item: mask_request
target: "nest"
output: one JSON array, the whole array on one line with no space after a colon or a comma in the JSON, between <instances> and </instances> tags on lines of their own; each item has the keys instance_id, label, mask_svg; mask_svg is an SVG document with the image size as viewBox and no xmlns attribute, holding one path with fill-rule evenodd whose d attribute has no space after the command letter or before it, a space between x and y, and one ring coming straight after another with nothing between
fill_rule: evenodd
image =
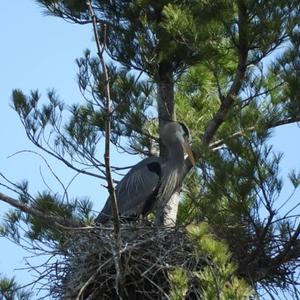
<instances>
[{"instance_id":1,"label":"nest","mask_svg":"<svg viewBox=\"0 0 300 300\"><path fill-rule=\"evenodd\" d=\"M205 265L205 261L193 254L194 248L183 229L156 228L150 225L132 224L122 224L121 229L121 241L118 247L112 228L95 228L87 230L74 230L69 233L63 247L62 253L64 258L60 266L59 277L51 291L52 296L58 299L104 299L167 299L172 285L170 278L170 272L176 268L182 267L191 272L198 271ZM196 283L189 282L189 291L185 298L192 299L201 299L200 290Z\"/></svg>"}]
</instances>

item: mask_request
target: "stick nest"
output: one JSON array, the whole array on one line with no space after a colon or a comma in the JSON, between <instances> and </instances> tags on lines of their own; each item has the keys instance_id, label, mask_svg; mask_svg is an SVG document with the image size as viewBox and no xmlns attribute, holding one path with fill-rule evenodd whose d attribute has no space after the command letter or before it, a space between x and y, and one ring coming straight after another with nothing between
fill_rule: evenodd
<instances>
[{"instance_id":1,"label":"stick nest","mask_svg":"<svg viewBox=\"0 0 300 300\"><path fill-rule=\"evenodd\" d=\"M193 254L194 248L183 229L160 228L138 224L122 224L121 229L121 235L120 256L117 255L113 228L102 228L98 227L87 230L75 230L70 232L63 247L62 254L64 258L57 275L56 285L52 286L51 295L58 299L104 299L167 299L172 285L170 278L170 272L178 267L183 267L190 272L199 271L205 264L205 260L200 259ZM188 299L200 299L201 297L197 283L189 282L189 287ZM120 270L116 265L117 259L120 264Z\"/></svg>"}]
</instances>

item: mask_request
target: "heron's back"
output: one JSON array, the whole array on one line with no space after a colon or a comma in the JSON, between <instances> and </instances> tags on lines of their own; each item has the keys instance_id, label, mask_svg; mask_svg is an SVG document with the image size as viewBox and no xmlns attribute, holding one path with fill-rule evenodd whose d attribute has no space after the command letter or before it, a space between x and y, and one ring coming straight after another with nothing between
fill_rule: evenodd
<instances>
[{"instance_id":1,"label":"heron's back","mask_svg":"<svg viewBox=\"0 0 300 300\"><path fill-rule=\"evenodd\" d=\"M153 207L155 203L162 175L164 162L160 157L150 157L143 160L134 166L123 178L116 186L116 194L120 217L123 218L132 218L137 217L140 215L147 215ZM105 206L97 217L95 221L103 224L107 222L111 219L111 200L109 196L106 202Z\"/></svg>"}]
</instances>

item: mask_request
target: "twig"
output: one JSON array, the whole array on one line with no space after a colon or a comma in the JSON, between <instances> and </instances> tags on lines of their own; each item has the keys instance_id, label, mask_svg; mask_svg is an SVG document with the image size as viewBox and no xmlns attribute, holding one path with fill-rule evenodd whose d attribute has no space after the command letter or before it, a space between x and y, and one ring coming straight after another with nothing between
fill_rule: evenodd
<instances>
[{"instance_id":1,"label":"twig","mask_svg":"<svg viewBox=\"0 0 300 300\"><path fill-rule=\"evenodd\" d=\"M221 104L218 110L211 121L209 123L206 129L202 139L202 145L208 145L212 139L219 128L226 118L234 103L236 98L239 93L242 86L243 80L245 76L247 66L248 48L247 20L247 13L245 5L240 1L238 1L239 26L240 30L239 35L239 41L237 46L238 54L238 63L234 79L226 97L221 99Z\"/></svg>"},{"instance_id":2,"label":"twig","mask_svg":"<svg viewBox=\"0 0 300 300\"><path fill-rule=\"evenodd\" d=\"M80 300L80 298L84 291L89 285L89 284L93 282L93 281L96 277L97 275L104 266L110 262L110 259L106 260L102 265L100 265L97 269L92 275L85 283L81 288L76 298L76 300Z\"/></svg>"},{"instance_id":3,"label":"twig","mask_svg":"<svg viewBox=\"0 0 300 300\"><path fill-rule=\"evenodd\" d=\"M112 113L111 104L110 88L109 77L107 68L106 64L104 60L103 54L105 50L106 42L106 33L107 27L105 23L104 28L104 41L103 45L100 45L100 41L98 33L97 24L97 19L90 0L88 0L87 3L93 26L93 30L97 48L97 53L105 80L104 92L105 96L105 108L106 112L105 117L105 152L104 156L106 173L106 180L108 185L108 189L111 201L111 207L113 219L115 243L113 245L115 254L114 255L114 259L116 271L116 292L120 299L121 298L123 278L123 274L121 262L121 255L120 250L121 246L120 227L119 213L118 208L111 170L110 161L110 142Z\"/></svg>"},{"instance_id":4,"label":"twig","mask_svg":"<svg viewBox=\"0 0 300 300\"><path fill-rule=\"evenodd\" d=\"M26 132L26 134L29 139L34 145L48 154L53 157L57 159L63 163L70 168L82 174L87 175L101 179L105 179L105 177L91 172L86 171L85 169L81 169L77 167L76 167L69 161L60 155L54 152L53 151L52 149L50 150L40 144L28 130L23 120L21 118L21 122L22 122ZM28 150L24 151L25 152Z\"/></svg>"},{"instance_id":5,"label":"twig","mask_svg":"<svg viewBox=\"0 0 300 300\"><path fill-rule=\"evenodd\" d=\"M107 68L104 59L103 54L105 47L100 45L100 41L97 28L97 20L90 0L88 0L87 3L92 20L94 35L96 43L97 48L97 52L105 79L105 85L104 89L105 97L106 120L105 125L105 152L104 156L106 171L106 178L108 185L109 192L111 199L112 213L114 221L115 230L115 234L118 235L120 230L119 214L118 209L111 171L110 160L110 145L111 123L111 102L110 89L109 78ZM104 30L106 33L106 25L104 25Z\"/></svg>"},{"instance_id":6,"label":"twig","mask_svg":"<svg viewBox=\"0 0 300 300\"><path fill-rule=\"evenodd\" d=\"M18 154L27 152L30 153L34 154L40 157L44 162L48 168L51 173L57 181L60 184L64 191L64 195L66 195L67 202L69 205L69 201L67 189L60 179L59 178L55 173L54 171L48 162L45 157L37 152L30 150L21 150L23 151L19 151L13 154L8 157L9 158L13 157L13 156ZM40 167L40 174L44 183L49 190L51 191L51 189L48 185L44 179L41 169Z\"/></svg>"},{"instance_id":7,"label":"twig","mask_svg":"<svg viewBox=\"0 0 300 300\"><path fill-rule=\"evenodd\" d=\"M128 89L128 90L121 101L117 104L111 112L111 115L115 114L113 113L115 112L119 109L121 105L123 105L126 100L127 96L130 94L131 90L132 89ZM144 72L146 70L142 69L139 73L137 77L135 78L134 83L135 84L137 83Z\"/></svg>"},{"instance_id":8,"label":"twig","mask_svg":"<svg viewBox=\"0 0 300 300\"><path fill-rule=\"evenodd\" d=\"M220 140L218 140L209 144L209 148L211 148L213 150L220 147L221 146L225 144L226 140L231 139L242 136L247 132L249 131L250 132L254 131L256 129L253 125L252 127L250 127L245 130L241 130L232 134L225 138Z\"/></svg>"},{"instance_id":9,"label":"twig","mask_svg":"<svg viewBox=\"0 0 300 300\"><path fill-rule=\"evenodd\" d=\"M253 132L258 128L254 126L252 126L242 130L238 131L228 136L223 139L218 140L209 144L209 148L213 151L215 151L221 148L225 144L227 140L242 136L248 132ZM277 122L271 122L263 124L267 129L270 129L285 125L291 124L295 123L300 122L300 116L295 116L297 117L293 117L276 121Z\"/></svg>"},{"instance_id":10,"label":"twig","mask_svg":"<svg viewBox=\"0 0 300 300\"><path fill-rule=\"evenodd\" d=\"M282 250L277 256L272 259L272 262L275 264L280 264L284 262L285 262L286 255L287 256L288 256L291 249L299 240L300 232L300 223L299 223L293 234L290 238L285 244ZM299 257L299 253L297 253L297 255L295 256Z\"/></svg>"},{"instance_id":11,"label":"twig","mask_svg":"<svg viewBox=\"0 0 300 300\"><path fill-rule=\"evenodd\" d=\"M45 220L49 222L58 226L61 225L65 225L71 227L78 227L82 225L78 222L74 220L68 219L62 217L56 216L52 216L41 211L37 209L30 207L27 205L21 202L2 193L0 193L0 201L6 202L7 203L14 207L19 209L22 211L34 216Z\"/></svg>"}]
</instances>

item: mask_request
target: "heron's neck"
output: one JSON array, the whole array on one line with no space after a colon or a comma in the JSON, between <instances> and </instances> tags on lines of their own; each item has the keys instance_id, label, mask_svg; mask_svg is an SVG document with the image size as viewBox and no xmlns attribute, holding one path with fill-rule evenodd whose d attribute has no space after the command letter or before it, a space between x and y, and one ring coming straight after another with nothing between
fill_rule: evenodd
<instances>
[{"instance_id":1,"label":"heron's neck","mask_svg":"<svg viewBox=\"0 0 300 300\"><path fill-rule=\"evenodd\" d=\"M179 141L178 142L174 142L168 149L168 163L170 168L180 168L180 169L184 167L184 152L182 146Z\"/></svg>"},{"instance_id":2,"label":"heron's neck","mask_svg":"<svg viewBox=\"0 0 300 300\"><path fill-rule=\"evenodd\" d=\"M159 195L164 201L168 201L172 195L176 190L181 183L183 178L184 162L184 152L181 145L178 140L178 143L174 143L167 148L168 152L168 156L165 165L163 169L162 183L159 191Z\"/></svg>"}]
</instances>

